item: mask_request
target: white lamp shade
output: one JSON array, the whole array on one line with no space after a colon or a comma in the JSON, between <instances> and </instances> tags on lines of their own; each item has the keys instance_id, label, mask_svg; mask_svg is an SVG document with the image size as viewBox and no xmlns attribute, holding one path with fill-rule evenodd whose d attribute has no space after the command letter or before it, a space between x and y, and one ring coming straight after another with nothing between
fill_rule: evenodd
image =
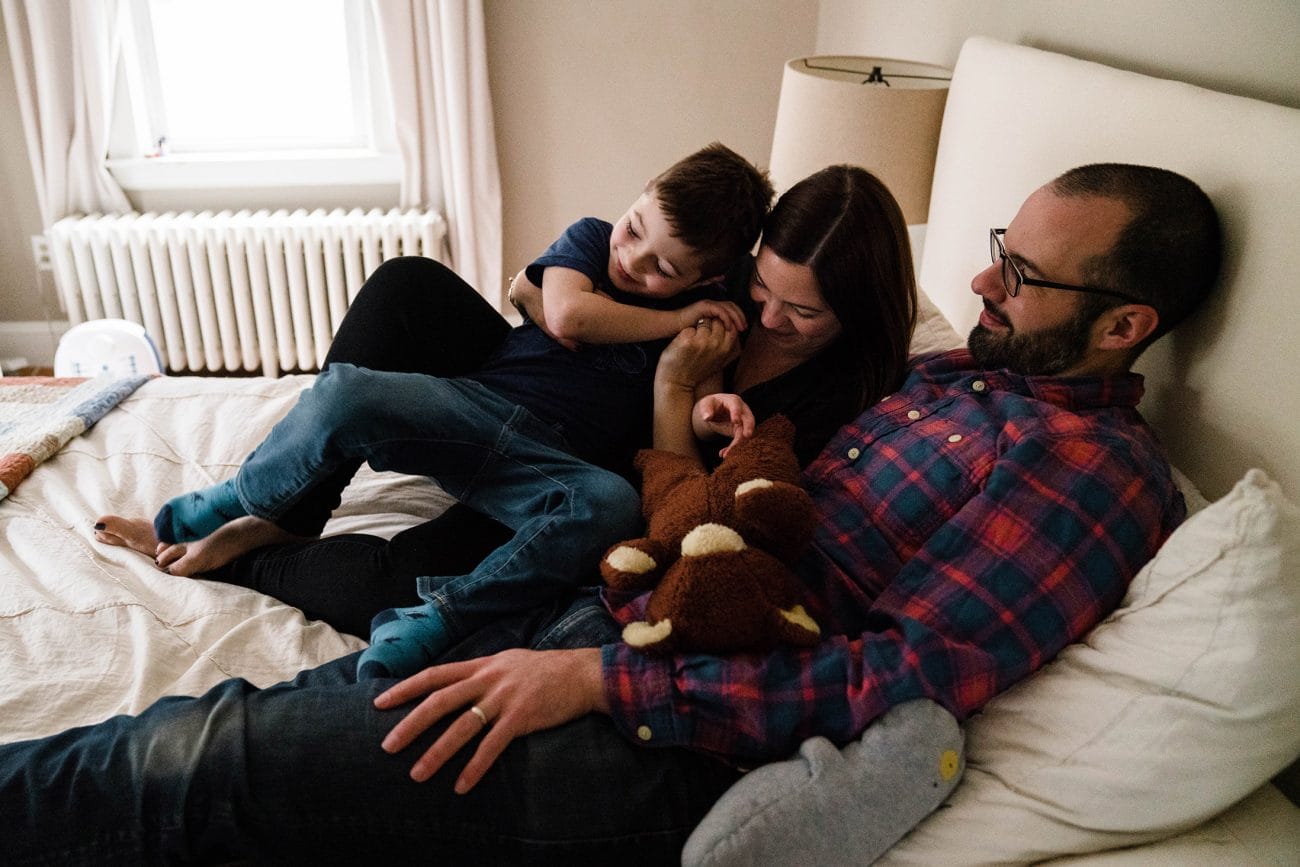
<instances>
[{"instance_id":1,"label":"white lamp shade","mask_svg":"<svg viewBox=\"0 0 1300 867\"><path fill-rule=\"evenodd\" d=\"M785 65L769 168L773 183L779 192L828 165L847 163L862 166L877 176L895 194L907 224L926 223L938 138L951 70L939 66L882 58L839 56L822 56L793 59ZM876 67L888 84L868 81Z\"/></svg>"}]
</instances>

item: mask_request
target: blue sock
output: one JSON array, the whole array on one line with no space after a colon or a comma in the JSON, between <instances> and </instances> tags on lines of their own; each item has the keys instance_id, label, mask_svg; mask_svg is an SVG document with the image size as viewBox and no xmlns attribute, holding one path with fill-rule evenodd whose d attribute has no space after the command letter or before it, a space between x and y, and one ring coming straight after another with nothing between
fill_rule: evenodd
<instances>
[{"instance_id":1,"label":"blue sock","mask_svg":"<svg viewBox=\"0 0 1300 867\"><path fill-rule=\"evenodd\" d=\"M452 638L440 613L430 603L414 607L389 609L381 612L372 620L370 646L363 653L358 662L358 678L362 680L378 678L406 678L437 662L440 655L451 644Z\"/></svg>"},{"instance_id":2,"label":"blue sock","mask_svg":"<svg viewBox=\"0 0 1300 867\"><path fill-rule=\"evenodd\" d=\"M189 542L204 538L226 523L248 514L238 499L233 478L207 488L181 495L170 500L161 508L154 521L154 529L159 539L166 543Z\"/></svg>"}]
</instances>

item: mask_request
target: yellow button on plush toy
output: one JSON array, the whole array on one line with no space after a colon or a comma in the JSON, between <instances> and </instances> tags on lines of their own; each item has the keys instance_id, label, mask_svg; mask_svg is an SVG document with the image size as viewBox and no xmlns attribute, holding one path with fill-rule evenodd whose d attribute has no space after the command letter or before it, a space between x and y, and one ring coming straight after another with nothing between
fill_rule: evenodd
<instances>
[{"instance_id":1,"label":"yellow button on plush toy","mask_svg":"<svg viewBox=\"0 0 1300 867\"><path fill-rule=\"evenodd\" d=\"M946 750L940 755L939 770L942 779L946 781L951 779L958 772L959 766L959 757L955 750Z\"/></svg>"},{"instance_id":2,"label":"yellow button on plush toy","mask_svg":"<svg viewBox=\"0 0 1300 867\"><path fill-rule=\"evenodd\" d=\"M640 725L637 730L636 733L639 739L643 741L650 741L653 735L650 728L645 725Z\"/></svg>"}]
</instances>

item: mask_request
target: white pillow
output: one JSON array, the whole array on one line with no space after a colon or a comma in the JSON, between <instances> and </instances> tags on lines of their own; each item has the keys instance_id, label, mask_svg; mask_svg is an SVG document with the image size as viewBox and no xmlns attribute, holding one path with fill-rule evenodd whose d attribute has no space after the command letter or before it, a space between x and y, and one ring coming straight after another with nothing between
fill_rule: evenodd
<instances>
[{"instance_id":1,"label":"white pillow","mask_svg":"<svg viewBox=\"0 0 1300 867\"><path fill-rule=\"evenodd\" d=\"M1300 511L1261 470L1251 470L1227 495L1187 519L1135 579L1120 609L1040 672L995 699L967 723L967 773L948 803L887 853L880 864L989 863L1036 861L1059 855L1092 852L1159 839L1200 824L1262 785L1300 753L1300 528Z\"/></svg>"},{"instance_id":2,"label":"white pillow","mask_svg":"<svg viewBox=\"0 0 1300 867\"><path fill-rule=\"evenodd\" d=\"M954 349L965 345L965 339L956 332L945 316L935 305L926 292L918 288L918 300L917 321L909 351L913 355Z\"/></svg>"}]
</instances>

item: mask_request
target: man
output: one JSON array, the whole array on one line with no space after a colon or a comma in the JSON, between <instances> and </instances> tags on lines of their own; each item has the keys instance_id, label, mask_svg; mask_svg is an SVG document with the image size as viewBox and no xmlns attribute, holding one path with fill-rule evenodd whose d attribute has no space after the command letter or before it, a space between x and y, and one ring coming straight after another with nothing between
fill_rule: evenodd
<instances>
[{"instance_id":1,"label":"man","mask_svg":"<svg viewBox=\"0 0 1300 867\"><path fill-rule=\"evenodd\" d=\"M485 629L455 649L448 661L400 682L354 682L352 659L340 660L266 691L230 680L199 699L165 699L141 715L0 749L0 860L142 860L152 858L354 861L396 856L453 863L674 862L687 833L745 765L783 757L810 734L848 742L888 709L913 698L931 698L961 719L1081 636L1118 604L1128 582L1185 515L1158 444L1136 411L1142 380L1128 369L1143 348L1191 312L1215 283L1219 260L1219 226L1210 201L1189 180L1159 169L1104 164L1074 170L1032 194L1006 229L990 232L992 263L971 282L985 308L965 350L919 360L902 388L839 432L805 474L822 521L803 569L827 637L817 648L726 659L700 656L648 660L618 643L618 623L589 595Z\"/></svg>"}]
</instances>

